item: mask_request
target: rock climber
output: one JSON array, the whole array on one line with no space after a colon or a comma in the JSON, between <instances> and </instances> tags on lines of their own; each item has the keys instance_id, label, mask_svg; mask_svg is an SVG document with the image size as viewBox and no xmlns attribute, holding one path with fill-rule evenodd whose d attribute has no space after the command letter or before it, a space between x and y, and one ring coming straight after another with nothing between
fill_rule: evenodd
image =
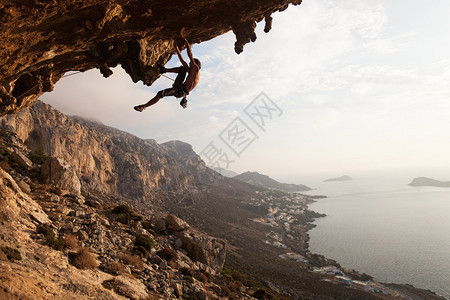
<instances>
[{"instance_id":1,"label":"rock climber","mask_svg":"<svg viewBox=\"0 0 450 300\"><path fill-rule=\"evenodd\" d=\"M184 60L177 45L176 48L177 54L182 66L168 69L162 66L159 66L161 74L168 72L173 73L177 73L177 76L171 88L159 91L156 96L144 104L133 107L135 110L141 112L148 107L157 103L162 98L168 96L173 96L177 98L182 98L180 104L183 108L187 108L187 101L186 97L197 85L199 80L201 64L199 60L193 57L190 46L187 40L183 38L185 44L187 49L187 53L190 60L189 65Z\"/></svg>"}]
</instances>

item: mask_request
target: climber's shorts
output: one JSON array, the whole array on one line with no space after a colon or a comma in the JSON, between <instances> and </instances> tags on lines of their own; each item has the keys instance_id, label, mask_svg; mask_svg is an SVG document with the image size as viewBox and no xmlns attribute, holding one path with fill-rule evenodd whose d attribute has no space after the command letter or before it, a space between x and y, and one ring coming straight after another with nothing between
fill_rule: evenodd
<instances>
[{"instance_id":1,"label":"climber's shorts","mask_svg":"<svg viewBox=\"0 0 450 300\"><path fill-rule=\"evenodd\" d=\"M172 88L170 88L160 91L159 94L160 97L173 96L177 98L185 98L189 93L185 87L183 83L186 76L187 70L186 68L182 67L180 67L180 69L174 82Z\"/></svg>"}]
</instances>

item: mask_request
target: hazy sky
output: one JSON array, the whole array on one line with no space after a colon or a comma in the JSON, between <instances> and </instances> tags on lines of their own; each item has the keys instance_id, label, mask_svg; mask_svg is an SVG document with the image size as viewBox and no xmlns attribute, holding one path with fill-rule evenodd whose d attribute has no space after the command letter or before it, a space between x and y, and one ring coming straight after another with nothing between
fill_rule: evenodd
<instances>
[{"instance_id":1,"label":"hazy sky","mask_svg":"<svg viewBox=\"0 0 450 300\"><path fill-rule=\"evenodd\" d=\"M141 113L135 112L133 106L146 102L159 90L171 86L171 81L162 77L151 87L133 83L121 68L116 68L112 77L105 79L95 70L65 78L58 82L53 92L40 98L66 114L89 117L144 138L153 138L160 142L176 139L190 143L198 153L203 151L211 158L213 153L211 145L220 151L221 165L225 154L232 162L228 168L240 173L249 170L267 174L281 180L296 181L294 176L320 172L338 176L369 169L431 166L449 178L435 178L450 180L450 20L450 0L435 0L429 3L416 0L304 0L302 5L274 14L273 29L267 34L262 31L264 23L258 24L256 42L245 46L244 52L238 56L233 51L235 36L230 33L193 47L194 55L202 61L201 82L188 98L188 108L184 110L172 96ZM273 109L272 120L265 118L264 131L245 114L244 110L262 92L274 102L266 101ZM175 56L167 66L177 66L178 62ZM233 152L224 142L232 143ZM240 134L245 127L247 135Z\"/></svg>"}]
</instances>

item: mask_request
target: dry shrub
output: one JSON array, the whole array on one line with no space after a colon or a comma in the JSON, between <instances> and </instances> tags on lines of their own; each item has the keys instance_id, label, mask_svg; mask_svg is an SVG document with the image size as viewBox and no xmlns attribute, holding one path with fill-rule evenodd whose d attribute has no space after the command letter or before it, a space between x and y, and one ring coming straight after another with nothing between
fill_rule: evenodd
<instances>
[{"instance_id":1,"label":"dry shrub","mask_svg":"<svg viewBox=\"0 0 450 300\"><path fill-rule=\"evenodd\" d=\"M178 255L177 252L170 248L167 247L157 252L157 254L159 257L168 261L174 261L178 259Z\"/></svg>"},{"instance_id":2,"label":"dry shrub","mask_svg":"<svg viewBox=\"0 0 450 300\"><path fill-rule=\"evenodd\" d=\"M203 283L207 283L209 281L208 277L204 274L200 272L194 275L194 277L198 280Z\"/></svg>"},{"instance_id":3,"label":"dry shrub","mask_svg":"<svg viewBox=\"0 0 450 300\"><path fill-rule=\"evenodd\" d=\"M68 234L64 236L65 244L65 245L68 249L73 250L77 249L79 246L79 242L77 236L73 234Z\"/></svg>"},{"instance_id":4,"label":"dry shrub","mask_svg":"<svg viewBox=\"0 0 450 300\"><path fill-rule=\"evenodd\" d=\"M69 258L72 265L73 265L79 269L93 269L98 267L98 263L94 256L88 249L83 247L84 248L80 248L77 252L73 252L69 254Z\"/></svg>"},{"instance_id":5,"label":"dry shrub","mask_svg":"<svg viewBox=\"0 0 450 300\"><path fill-rule=\"evenodd\" d=\"M10 167L8 163L5 161L0 161L0 168L1 168L6 171L8 171Z\"/></svg>"},{"instance_id":6,"label":"dry shrub","mask_svg":"<svg viewBox=\"0 0 450 300\"><path fill-rule=\"evenodd\" d=\"M219 287L222 289L223 293L226 297L231 297L235 294L230 290L230 288L224 285Z\"/></svg>"},{"instance_id":7,"label":"dry shrub","mask_svg":"<svg viewBox=\"0 0 450 300\"><path fill-rule=\"evenodd\" d=\"M6 254L7 259L11 261L18 260L22 260L22 258L20 252L16 249L9 247L5 246L1 246L3 247L0 247L0 251L2 251L5 256Z\"/></svg>"},{"instance_id":8,"label":"dry shrub","mask_svg":"<svg viewBox=\"0 0 450 300\"><path fill-rule=\"evenodd\" d=\"M6 254L0 249L0 261L4 260L3 261L9 260L8 259L8 258Z\"/></svg>"},{"instance_id":9,"label":"dry shrub","mask_svg":"<svg viewBox=\"0 0 450 300\"><path fill-rule=\"evenodd\" d=\"M137 269L141 269L144 267L144 263L142 259L139 256L126 253L121 253L118 258L127 264L136 267Z\"/></svg>"},{"instance_id":10,"label":"dry shrub","mask_svg":"<svg viewBox=\"0 0 450 300\"><path fill-rule=\"evenodd\" d=\"M107 266L107 270L114 275L118 275L128 273L124 265L120 263L112 261L110 262L109 262Z\"/></svg>"}]
</instances>

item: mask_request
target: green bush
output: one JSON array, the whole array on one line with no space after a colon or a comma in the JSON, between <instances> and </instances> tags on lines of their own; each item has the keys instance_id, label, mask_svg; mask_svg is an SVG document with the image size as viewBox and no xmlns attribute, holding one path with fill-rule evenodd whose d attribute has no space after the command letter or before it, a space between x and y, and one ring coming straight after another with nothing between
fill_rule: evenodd
<instances>
[{"instance_id":1,"label":"green bush","mask_svg":"<svg viewBox=\"0 0 450 300\"><path fill-rule=\"evenodd\" d=\"M65 248L65 240L61 238L56 238L56 236L53 230L50 226L46 225L39 225L36 230L36 233L45 235L44 236L44 244L45 244L51 247L56 250L61 251Z\"/></svg>"},{"instance_id":2,"label":"green bush","mask_svg":"<svg viewBox=\"0 0 450 300\"><path fill-rule=\"evenodd\" d=\"M130 223L131 219L131 218L130 214L122 213L118 214L118 215L116 220L121 223L128 225Z\"/></svg>"},{"instance_id":3,"label":"green bush","mask_svg":"<svg viewBox=\"0 0 450 300\"><path fill-rule=\"evenodd\" d=\"M50 226L43 224L38 226L37 225L36 232L38 234L43 234L45 239L55 239L55 234L53 230Z\"/></svg>"},{"instance_id":4,"label":"green bush","mask_svg":"<svg viewBox=\"0 0 450 300\"><path fill-rule=\"evenodd\" d=\"M265 290L263 289L258 289L253 295L254 298L264 300L271 300L275 298Z\"/></svg>"},{"instance_id":5,"label":"green bush","mask_svg":"<svg viewBox=\"0 0 450 300\"><path fill-rule=\"evenodd\" d=\"M34 163L38 164L42 164L50 158L50 156L47 156L43 151L39 150L35 151L30 152L29 157L30 160Z\"/></svg>"},{"instance_id":6,"label":"green bush","mask_svg":"<svg viewBox=\"0 0 450 300\"><path fill-rule=\"evenodd\" d=\"M142 227L148 231L153 230L153 227L150 221L148 220L143 220L145 221L141 221L141 223Z\"/></svg>"},{"instance_id":7,"label":"green bush","mask_svg":"<svg viewBox=\"0 0 450 300\"><path fill-rule=\"evenodd\" d=\"M140 246L144 247L147 251L149 251L154 247L154 243L153 239L149 236L145 234L140 234L136 236L135 245L139 247Z\"/></svg>"},{"instance_id":8,"label":"green bush","mask_svg":"<svg viewBox=\"0 0 450 300\"><path fill-rule=\"evenodd\" d=\"M148 220L144 220L146 221L141 221L142 227L145 229L154 236L156 236L157 235L155 231L153 230L153 226L151 222Z\"/></svg>"},{"instance_id":9,"label":"green bush","mask_svg":"<svg viewBox=\"0 0 450 300\"><path fill-rule=\"evenodd\" d=\"M126 214L131 215L132 211L130 207L128 205L124 204L122 205L117 206L111 211L115 214Z\"/></svg>"},{"instance_id":10,"label":"green bush","mask_svg":"<svg viewBox=\"0 0 450 300\"><path fill-rule=\"evenodd\" d=\"M140 221L143 219L142 216L137 214L133 212L129 206L125 204L117 206L112 210L112 213L117 214L117 221L124 224L129 224L131 220Z\"/></svg>"},{"instance_id":11,"label":"green bush","mask_svg":"<svg viewBox=\"0 0 450 300\"><path fill-rule=\"evenodd\" d=\"M133 252L138 255L144 258L148 258L149 252L150 251L148 251L142 246L134 246L133 248Z\"/></svg>"},{"instance_id":12,"label":"green bush","mask_svg":"<svg viewBox=\"0 0 450 300\"><path fill-rule=\"evenodd\" d=\"M20 252L16 249L11 248L6 246L2 246L1 248L0 246L0 250L7 256L8 260L12 261L15 260L22 260L22 258Z\"/></svg>"}]
</instances>

